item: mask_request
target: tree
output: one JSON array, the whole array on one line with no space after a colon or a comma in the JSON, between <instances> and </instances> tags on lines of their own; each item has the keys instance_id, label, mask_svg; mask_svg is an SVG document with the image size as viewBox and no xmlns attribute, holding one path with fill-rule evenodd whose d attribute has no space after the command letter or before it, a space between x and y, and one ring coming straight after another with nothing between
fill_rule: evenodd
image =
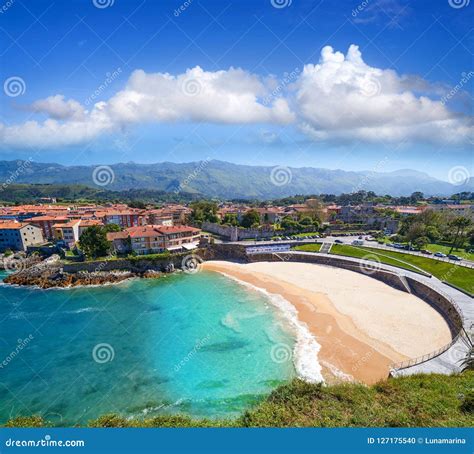
<instances>
[{"instance_id":1,"label":"tree","mask_svg":"<svg viewBox=\"0 0 474 454\"><path fill-rule=\"evenodd\" d=\"M298 225L298 223L292 219L293 218L286 216L281 222L281 227L285 230L295 230Z\"/></svg>"},{"instance_id":2,"label":"tree","mask_svg":"<svg viewBox=\"0 0 474 454\"><path fill-rule=\"evenodd\" d=\"M119 225L112 223L108 224L107 223L104 227L104 229L106 233L112 232L116 232L121 231L121 229Z\"/></svg>"},{"instance_id":3,"label":"tree","mask_svg":"<svg viewBox=\"0 0 474 454\"><path fill-rule=\"evenodd\" d=\"M84 231L80 237L79 241L79 245L81 249L87 257L94 258L105 256L107 255L110 249L111 243L106 239L107 232L105 228L101 226L91 226Z\"/></svg>"},{"instance_id":4,"label":"tree","mask_svg":"<svg viewBox=\"0 0 474 454\"><path fill-rule=\"evenodd\" d=\"M241 221L241 226L245 228L249 228L253 226L255 224L259 224L260 220L260 216L258 212L256 210L252 209L251 209L244 214Z\"/></svg>"},{"instance_id":5,"label":"tree","mask_svg":"<svg viewBox=\"0 0 474 454\"><path fill-rule=\"evenodd\" d=\"M311 217L307 216L305 216L300 219L299 223L304 226L309 226L313 224L313 219Z\"/></svg>"},{"instance_id":6,"label":"tree","mask_svg":"<svg viewBox=\"0 0 474 454\"><path fill-rule=\"evenodd\" d=\"M227 224L233 226L237 226L238 224L237 216L234 214L232 214L226 213L222 221L223 224Z\"/></svg>"},{"instance_id":7,"label":"tree","mask_svg":"<svg viewBox=\"0 0 474 454\"><path fill-rule=\"evenodd\" d=\"M463 239L463 235L466 228L470 226L472 222L469 218L463 217L462 216L456 218L452 221L450 222L450 226L456 229L455 233L449 253L451 253L456 246L457 246L459 238Z\"/></svg>"},{"instance_id":8,"label":"tree","mask_svg":"<svg viewBox=\"0 0 474 454\"><path fill-rule=\"evenodd\" d=\"M441 236L438 229L434 226L431 225L426 227L426 232L425 230L426 236L431 240L429 241L434 243L438 241L439 241Z\"/></svg>"},{"instance_id":9,"label":"tree","mask_svg":"<svg viewBox=\"0 0 474 454\"><path fill-rule=\"evenodd\" d=\"M145 209L146 209L146 205L143 201L137 200L133 201L132 200L129 204L128 202L128 206L132 208Z\"/></svg>"},{"instance_id":10,"label":"tree","mask_svg":"<svg viewBox=\"0 0 474 454\"><path fill-rule=\"evenodd\" d=\"M219 218L217 215L217 211L218 207L216 203L211 202L202 201L191 204L192 212L190 217L192 222L199 224L206 221L213 223L219 223Z\"/></svg>"},{"instance_id":11,"label":"tree","mask_svg":"<svg viewBox=\"0 0 474 454\"><path fill-rule=\"evenodd\" d=\"M422 249L430 242L430 240L429 238L425 236L421 236L421 237L416 238L412 243L415 248Z\"/></svg>"}]
</instances>

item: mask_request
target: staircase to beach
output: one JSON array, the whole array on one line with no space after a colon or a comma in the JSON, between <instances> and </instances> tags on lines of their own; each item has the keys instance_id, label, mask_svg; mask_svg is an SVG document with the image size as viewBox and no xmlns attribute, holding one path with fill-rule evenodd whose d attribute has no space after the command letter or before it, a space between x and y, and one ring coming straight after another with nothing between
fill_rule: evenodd
<instances>
[{"instance_id":1,"label":"staircase to beach","mask_svg":"<svg viewBox=\"0 0 474 454\"><path fill-rule=\"evenodd\" d=\"M328 254L330 251L333 243L329 242L323 242L319 252L321 253Z\"/></svg>"}]
</instances>

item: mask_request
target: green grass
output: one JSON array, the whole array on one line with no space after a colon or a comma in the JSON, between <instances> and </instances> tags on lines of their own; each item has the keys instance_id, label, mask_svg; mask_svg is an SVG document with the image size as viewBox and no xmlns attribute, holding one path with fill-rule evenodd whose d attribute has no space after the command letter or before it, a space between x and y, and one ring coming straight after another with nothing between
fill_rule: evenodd
<instances>
[{"instance_id":1,"label":"green grass","mask_svg":"<svg viewBox=\"0 0 474 454\"><path fill-rule=\"evenodd\" d=\"M438 244L429 244L424 248L432 252L440 252L446 254L446 255L450 253L451 246L444 245ZM459 249L455 248L457 249L453 249L452 254L458 255L458 256L469 260L473 260L474 262L474 255L473 253L469 253L464 249Z\"/></svg>"},{"instance_id":2,"label":"green grass","mask_svg":"<svg viewBox=\"0 0 474 454\"><path fill-rule=\"evenodd\" d=\"M381 255L382 254L386 255L384 250L381 254L380 250L371 248L365 248L348 245L334 244L330 251L331 254L358 258L362 258L368 260L376 261L374 256L378 258L380 262L388 265L394 266L405 269L410 271L419 272L419 269L413 267L408 264L394 258Z\"/></svg>"},{"instance_id":3,"label":"green grass","mask_svg":"<svg viewBox=\"0 0 474 454\"><path fill-rule=\"evenodd\" d=\"M199 420L180 415L162 416L149 419L138 419L130 420L119 415L106 415L90 422L89 427L472 427L474 423L474 395L472 387L474 380L474 371L467 371L461 374L448 376L435 374L429 375L419 375L389 379L372 386L356 384L346 384L327 386L307 383L297 379L276 389L263 401L238 418L229 420ZM48 422L38 417L21 417L7 422L7 427L36 427L47 426Z\"/></svg>"},{"instance_id":4,"label":"green grass","mask_svg":"<svg viewBox=\"0 0 474 454\"><path fill-rule=\"evenodd\" d=\"M465 290L470 293L474 293L474 269L464 267L451 263L420 256L387 250L382 250L374 248L339 245L334 245L331 250L331 253L355 257L362 257L368 253L373 254L379 258L381 262L410 270L410 265L420 268L441 280L445 281Z\"/></svg>"},{"instance_id":5,"label":"green grass","mask_svg":"<svg viewBox=\"0 0 474 454\"><path fill-rule=\"evenodd\" d=\"M315 244L298 245L293 247L292 250L308 252L319 252L322 245L321 243L313 243Z\"/></svg>"},{"instance_id":6,"label":"green grass","mask_svg":"<svg viewBox=\"0 0 474 454\"><path fill-rule=\"evenodd\" d=\"M305 232L307 233L303 233L288 235L292 238L299 238L303 237L308 236L320 235L320 232Z\"/></svg>"}]
</instances>

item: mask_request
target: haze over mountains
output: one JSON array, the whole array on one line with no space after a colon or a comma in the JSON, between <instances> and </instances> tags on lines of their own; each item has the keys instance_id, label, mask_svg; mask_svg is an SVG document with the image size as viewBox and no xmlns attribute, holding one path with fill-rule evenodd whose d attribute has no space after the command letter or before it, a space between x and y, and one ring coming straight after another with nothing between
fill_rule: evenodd
<instances>
[{"instance_id":1,"label":"haze over mountains","mask_svg":"<svg viewBox=\"0 0 474 454\"><path fill-rule=\"evenodd\" d=\"M216 197L228 199L238 198L249 199L253 198L268 199L300 194L337 194L355 192L360 190L373 191L378 194L389 194L395 196L409 195L417 190L427 195L447 196L464 191L474 191L474 178L469 178L461 184L454 184L436 179L423 172L408 169L385 173L368 171L355 172L306 167L298 168L267 166L248 166L213 160L187 163L175 163L167 162L152 164L120 163L107 166L113 170L103 169L106 185L102 186L94 182L94 171L99 166L64 166L59 164L30 162L22 165L21 161L0 161L0 182L6 182L32 184L82 184L93 187L114 190L141 189L152 189L170 192L186 192L200 194L207 197Z\"/></svg>"}]
</instances>

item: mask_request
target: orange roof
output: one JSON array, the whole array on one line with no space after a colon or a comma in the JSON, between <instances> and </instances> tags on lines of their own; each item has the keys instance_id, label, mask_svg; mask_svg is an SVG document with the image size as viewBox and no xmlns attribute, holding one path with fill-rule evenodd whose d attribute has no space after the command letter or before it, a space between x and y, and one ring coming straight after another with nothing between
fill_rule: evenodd
<instances>
[{"instance_id":1,"label":"orange roof","mask_svg":"<svg viewBox=\"0 0 474 454\"><path fill-rule=\"evenodd\" d=\"M20 229L28 225L29 225L29 223L9 222L4 222L0 223L0 229L6 230L6 229L10 230L15 229Z\"/></svg>"},{"instance_id":2,"label":"orange roof","mask_svg":"<svg viewBox=\"0 0 474 454\"><path fill-rule=\"evenodd\" d=\"M75 226L81 222L80 220L71 220L71 221L64 223L54 224L53 227L56 228L62 228L66 227L67 228L71 228Z\"/></svg>"},{"instance_id":3,"label":"orange roof","mask_svg":"<svg viewBox=\"0 0 474 454\"><path fill-rule=\"evenodd\" d=\"M100 220L90 219L81 219L80 222L80 227L85 227L97 225L103 225L103 224Z\"/></svg>"},{"instance_id":4,"label":"orange roof","mask_svg":"<svg viewBox=\"0 0 474 454\"><path fill-rule=\"evenodd\" d=\"M132 227L127 229L121 232L112 232L107 234L107 240L124 239L130 236L131 238L152 237L162 236L170 234L181 233L196 233L200 232L200 229L188 226L163 226L149 225L145 226Z\"/></svg>"}]
</instances>

